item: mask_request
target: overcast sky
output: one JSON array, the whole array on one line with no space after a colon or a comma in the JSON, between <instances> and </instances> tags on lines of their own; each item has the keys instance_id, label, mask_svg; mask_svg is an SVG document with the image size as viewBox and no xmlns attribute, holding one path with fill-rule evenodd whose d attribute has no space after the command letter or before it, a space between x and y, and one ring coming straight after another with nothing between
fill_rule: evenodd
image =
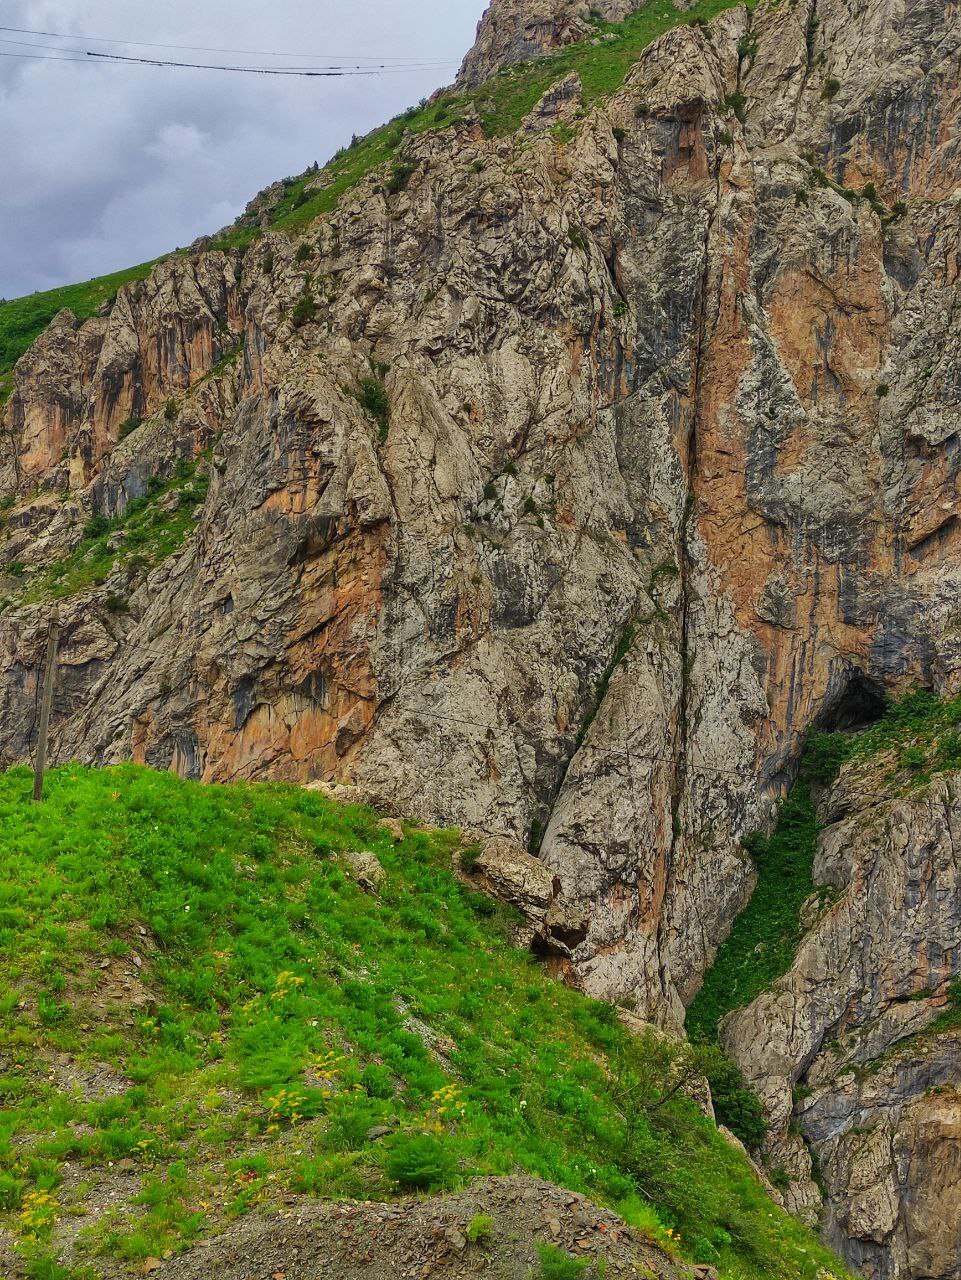
<instances>
[{"instance_id":1,"label":"overcast sky","mask_svg":"<svg viewBox=\"0 0 961 1280\"><path fill-rule=\"evenodd\" d=\"M453 79L487 0L362 0L169 0L131 5L128 0L0 0L0 26L71 35L69 41L0 30L0 54L32 55L45 61L0 56L0 136L3 140L0 179L0 296L9 298L87 278L147 260L229 223L260 188L317 160L322 163L355 132L361 134ZM34 49L31 44L198 61L259 62L241 55L123 47L92 38L297 55L263 61L261 65L304 65L308 56L437 60L449 65L368 77L333 79L286 79L181 69L95 65L81 54L61 54L79 61L51 61L49 48Z\"/></svg>"}]
</instances>

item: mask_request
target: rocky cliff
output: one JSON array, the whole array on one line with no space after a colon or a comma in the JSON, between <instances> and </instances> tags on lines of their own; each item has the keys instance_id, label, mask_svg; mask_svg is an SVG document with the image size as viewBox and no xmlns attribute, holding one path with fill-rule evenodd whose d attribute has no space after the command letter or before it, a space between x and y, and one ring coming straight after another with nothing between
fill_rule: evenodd
<instances>
[{"instance_id":1,"label":"rocky cliff","mask_svg":"<svg viewBox=\"0 0 961 1280\"><path fill-rule=\"evenodd\" d=\"M961 954L961 916L959 912L959 774L949 772L925 782L890 753L849 767L820 805L824 824L814 870L815 882L830 889L828 903L810 902L811 925L790 971L749 1006L731 1013L722 1026L723 1040L764 1099L772 1127L766 1143L768 1163L791 1174L785 1200L793 1210L814 1224L822 1213L825 1236L868 1276L956 1277L961 1256L958 1195L961 1124L961 995L956 978Z\"/></svg>"},{"instance_id":2,"label":"rocky cliff","mask_svg":"<svg viewBox=\"0 0 961 1280\"><path fill-rule=\"evenodd\" d=\"M4 419L6 519L1 742L8 759L28 755L50 601L57 598L64 632L54 754L92 762L132 758L210 780L273 777L351 782L396 811L510 837L530 847L555 876L563 922L547 943L555 964L597 995L633 1000L639 1012L675 1026L754 881L741 836L770 822L810 725L854 726L873 717L884 695L919 685L951 693L959 686L959 492L961 240L961 20L953 0L801 0L749 9L706 1L687 22L615 1L593 14L559 0L494 0L449 103L447 126L404 133L392 164L367 174L296 234L267 230L248 246L173 256L83 325L62 314L18 364ZM961 1247L926 1208L908 1209L889 1180L913 1151L928 1173L904 1175L917 1188L939 1178L950 1104L927 1100L924 1071L889 1104L869 1161L831 1110L857 1115L864 1089L823 1066L824 1097L797 1120L808 1140L833 1144L826 1178L851 1189L853 1161L874 1209L830 1206L831 1238L878 1276L957 1276ZM851 990L822 983L822 951L842 944L819 934L803 948L794 974L818 1006L782 1032L766 1006L724 1033L763 1090L787 1143L790 1086L809 1071ZM906 970L888 973L900 936L887 908L916 892L895 877L869 909L893 930L865 945L864 899L856 890L839 928L857 963L885 984L882 1005L957 971L954 882L941 885L942 924L921 921ZM917 880L930 884L941 845L919 832L946 803L927 814L900 812L862 849L843 825L830 875L853 886L860 866L901 857L892 831L914 822ZM501 66L559 44L564 59L536 66L545 95L508 130L486 100L501 102L513 72L481 82ZM620 86L598 77L599 58L639 44ZM798 1203L821 1201L797 1150Z\"/></svg>"}]
</instances>

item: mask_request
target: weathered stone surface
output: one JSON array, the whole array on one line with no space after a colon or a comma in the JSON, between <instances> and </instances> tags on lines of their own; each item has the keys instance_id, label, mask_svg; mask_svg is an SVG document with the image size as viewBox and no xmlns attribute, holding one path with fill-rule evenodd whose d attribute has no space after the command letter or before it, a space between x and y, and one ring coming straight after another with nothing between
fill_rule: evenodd
<instances>
[{"instance_id":1,"label":"weathered stone surface","mask_svg":"<svg viewBox=\"0 0 961 1280\"><path fill-rule=\"evenodd\" d=\"M940 776L922 790L891 798L877 794L890 789L890 760L846 770L826 805L826 816L839 815L823 834L815 871L817 880L841 892L803 941L791 971L747 1008L731 1014L723 1024L722 1039L764 1099L772 1122L767 1161L791 1174L787 1205L816 1222L822 1199L813 1183L809 1148L816 1156L824 1188L825 1237L867 1274L885 1280L906 1277L954 1278L961 1258L961 1182L958 1175L961 1104L961 1030L940 1029L936 1019L950 1006L948 988L961 963L961 782L957 775Z\"/></svg>"},{"instance_id":2,"label":"weathered stone surface","mask_svg":"<svg viewBox=\"0 0 961 1280\"><path fill-rule=\"evenodd\" d=\"M495 838L486 842L475 864L475 870L486 879L495 895L516 906L530 917L541 919L557 893L557 883L544 863L532 857L516 842L506 838Z\"/></svg>"},{"instance_id":3,"label":"weathered stone surface","mask_svg":"<svg viewBox=\"0 0 961 1280\"><path fill-rule=\"evenodd\" d=\"M347 850L342 855L344 860L347 864L351 875L359 886L369 893L375 893L384 881L386 874L376 854L370 851Z\"/></svg>"}]
</instances>

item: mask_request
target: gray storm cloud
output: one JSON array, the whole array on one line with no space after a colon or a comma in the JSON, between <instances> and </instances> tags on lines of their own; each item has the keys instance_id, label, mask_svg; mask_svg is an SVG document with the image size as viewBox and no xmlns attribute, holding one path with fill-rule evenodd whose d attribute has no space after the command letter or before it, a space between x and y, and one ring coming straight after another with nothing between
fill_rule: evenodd
<instances>
[{"instance_id":1,"label":"gray storm cloud","mask_svg":"<svg viewBox=\"0 0 961 1280\"><path fill-rule=\"evenodd\" d=\"M74 38L60 42L0 31L0 54L49 55L30 43L60 44L63 48L142 52L87 42L79 37L101 37L159 43L346 57L435 60L446 65L372 77L333 79L283 79L188 70L0 57L0 136L3 140L0 182L0 296L9 298L115 270L154 257L230 222L256 191L276 179L326 159L354 133L365 132L452 79L473 34L485 0L367 0L363 6L312 0L233 0L229 5L166 0L162 6L131 5L128 0L10 0L0 6L0 26L69 33ZM250 62L248 57L157 50L151 55L199 61Z\"/></svg>"}]
</instances>

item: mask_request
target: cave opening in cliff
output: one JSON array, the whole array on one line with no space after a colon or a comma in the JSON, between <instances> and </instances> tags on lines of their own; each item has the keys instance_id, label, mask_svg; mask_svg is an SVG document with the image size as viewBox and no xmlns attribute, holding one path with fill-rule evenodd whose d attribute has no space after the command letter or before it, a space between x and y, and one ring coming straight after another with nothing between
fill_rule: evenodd
<instances>
[{"instance_id":1,"label":"cave opening in cliff","mask_svg":"<svg viewBox=\"0 0 961 1280\"><path fill-rule=\"evenodd\" d=\"M861 672L854 672L836 697L830 698L817 720L817 727L825 732L854 731L866 728L881 718L887 706L887 700L882 689Z\"/></svg>"}]
</instances>

